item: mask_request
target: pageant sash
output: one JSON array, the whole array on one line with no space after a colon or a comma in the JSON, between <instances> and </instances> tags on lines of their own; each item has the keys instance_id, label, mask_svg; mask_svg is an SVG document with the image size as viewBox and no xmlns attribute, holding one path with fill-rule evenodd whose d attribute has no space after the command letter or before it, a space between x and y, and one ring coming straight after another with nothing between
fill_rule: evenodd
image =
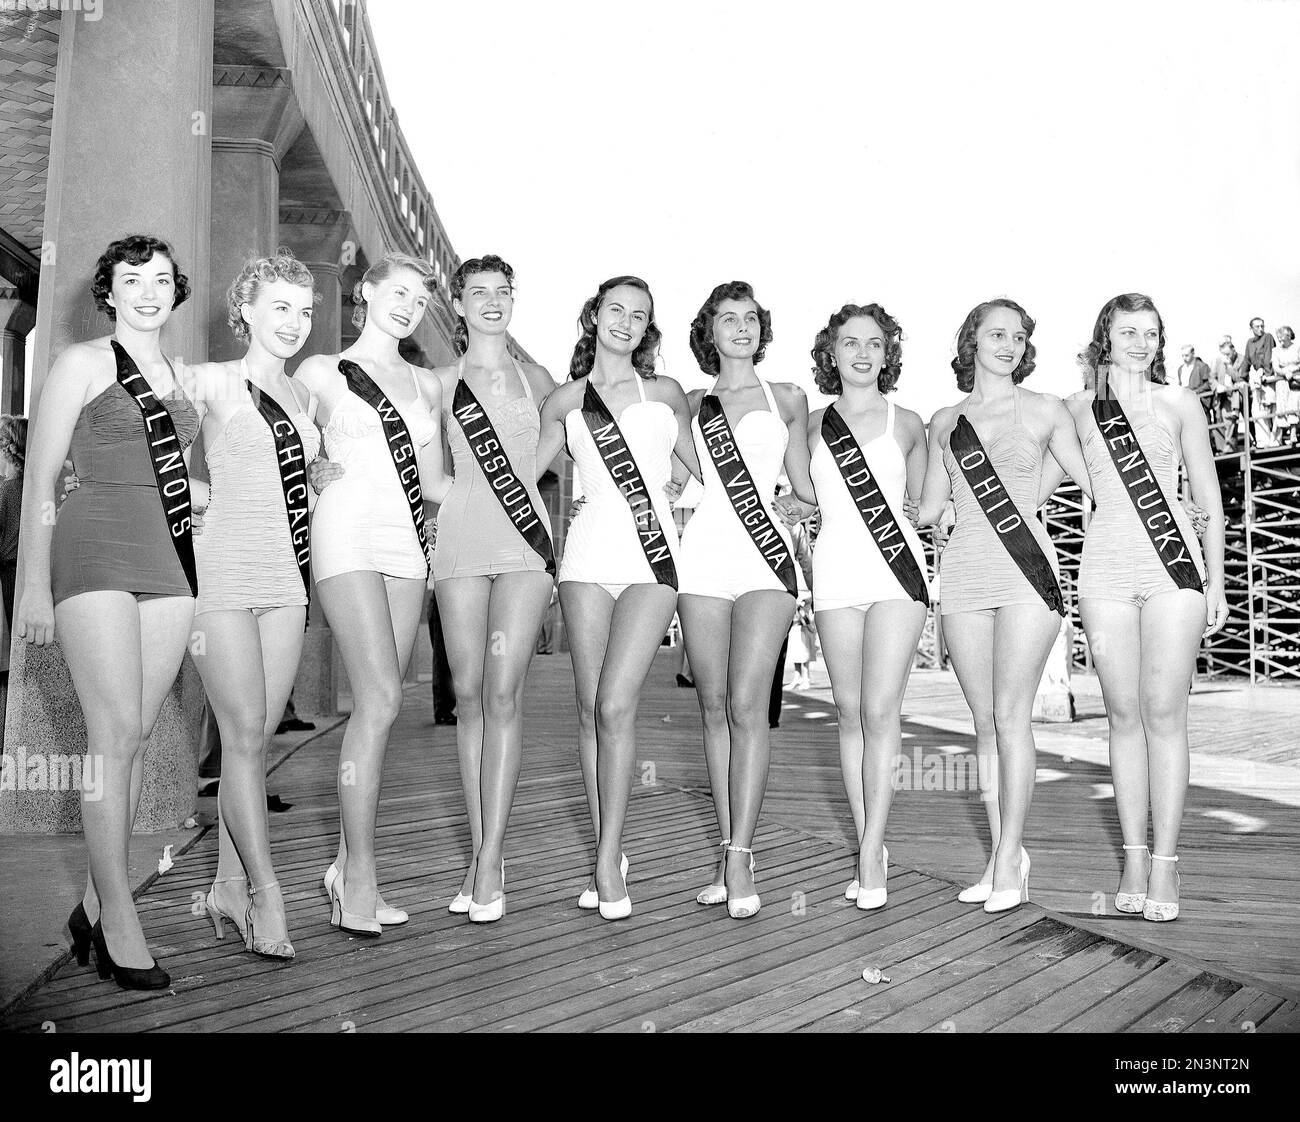
<instances>
[{"instance_id":1,"label":"pageant sash","mask_svg":"<svg viewBox=\"0 0 1300 1122\"><path fill-rule=\"evenodd\" d=\"M375 409L380 418L388 447L402 491L407 498L414 527L426 560L426 567L431 566L431 552L426 528L416 449L401 414L367 373L357 364L341 358L338 367L350 391Z\"/></svg>"},{"instance_id":2,"label":"pageant sash","mask_svg":"<svg viewBox=\"0 0 1300 1122\"><path fill-rule=\"evenodd\" d=\"M657 582L677 590L678 584L675 563L638 466L616 421L597 391L588 380L583 399L582 416L592 436L597 449L616 486L625 497L633 516L642 550Z\"/></svg>"},{"instance_id":3,"label":"pageant sash","mask_svg":"<svg viewBox=\"0 0 1300 1122\"><path fill-rule=\"evenodd\" d=\"M928 584L892 510L881 492L857 441L848 425L832 404L824 410L821 425L821 434L872 540L879 549L895 578L913 600L929 606Z\"/></svg>"},{"instance_id":4,"label":"pageant sash","mask_svg":"<svg viewBox=\"0 0 1300 1122\"><path fill-rule=\"evenodd\" d=\"M197 596L198 582L191 529L192 511L188 474L183 457L183 452L171 415L154 393L129 354L115 339L111 339L117 370L117 380L136 402L141 411L157 487L171 538L192 595Z\"/></svg>"},{"instance_id":5,"label":"pageant sash","mask_svg":"<svg viewBox=\"0 0 1300 1122\"><path fill-rule=\"evenodd\" d=\"M506 515L527 544L545 563L547 572L554 577L556 568L551 540L540 512L533 505L525 485L515 473L502 443L484 409L462 377L457 383L453 399L452 411L464 434L472 454Z\"/></svg>"},{"instance_id":6,"label":"pageant sash","mask_svg":"<svg viewBox=\"0 0 1300 1122\"><path fill-rule=\"evenodd\" d=\"M718 397L711 394L703 398L699 411L699 425L706 449L733 509L755 547L789 594L797 597L797 581L789 546L772 521L740 452L738 444Z\"/></svg>"},{"instance_id":7,"label":"pageant sash","mask_svg":"<svg viewBox=\"0 0 1300 1122\"><path fill-rule=\"evenodd\" d=\"M1113 399L1095 398L1092 404L1092 411L1105 445L1118 474L1157 555L1177 587L1202 592L1203 583L1186 542L1141 447L1119 402Z\"/></svg>"},{"instance_id":8,"label":"pageant sash","mask_svg":"<svg viewBox=\"0 0 1300 1122\"><path fill-rule=\"evenodd\" d=\"M1049 607L1064 616L1066 611L1058 584L1047 558L1011 499L985 451L973 427L964 416L960 416L950 436L949 446L966 480L999 540L1025 577Z\"/></svg>"},{"instance_id":9,"label":"pageant sash","mask_svg":"<svg viewBox=\"0 0 1300 1122\"><path fill-rule=\"evenodd\" d=\"M245 382L256 408L269 427L275 444L276 456L284 497L290 540L306 593L310 602L310 553L305 454L298 430L284 410L269 394L258 391L251 381Z\"/></svg>"}]
</instances>

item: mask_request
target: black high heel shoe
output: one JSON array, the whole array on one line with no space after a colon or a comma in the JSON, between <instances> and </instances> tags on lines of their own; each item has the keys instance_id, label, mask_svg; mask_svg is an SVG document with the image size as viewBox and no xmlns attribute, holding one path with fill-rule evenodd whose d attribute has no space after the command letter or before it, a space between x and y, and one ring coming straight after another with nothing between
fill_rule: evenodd
<instances>
[{"instance_id":1,"label":"black high heel shoe","mask_svg":"<svg viewBox=\"0 0 1300 1122\"><path fill-rule=\"evenodd\" d=\"M92 939L92 926L84 909L84 903L79 901L68 919L68 924L72 937L74 954L79 965L84 966L89 965Z\"/></svg>"},{"instance_id":2,"label":"black high heel shoe","mask_svg":"<svg viewBox=\"0 0 1300 1122\"><path fill-rule=\"evenodd\" d=\"M170 977L156 962L149 968L145 969L120 966L113 961L108 952L101 922L97 922L92 929L91 936L95 947L97 971L100 977L104 979L112 976L120 987L128 989L149 990L167 988L170 984Z\"/></svg>"}]
</instances>

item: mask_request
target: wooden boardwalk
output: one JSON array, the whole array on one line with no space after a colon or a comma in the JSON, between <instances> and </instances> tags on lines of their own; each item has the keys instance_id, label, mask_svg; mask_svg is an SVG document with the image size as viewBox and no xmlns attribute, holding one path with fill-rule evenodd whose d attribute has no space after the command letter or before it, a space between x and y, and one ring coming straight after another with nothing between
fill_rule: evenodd
<instances>
[{"instance_id":1,"label":"wooden boardwalk","mask_svg":"<svg viewBox=\"0 0 1300 1122\"><path fill-rule=\"evenodd\" d=\"M149 941L174 978L170 992L129 994L68 960L0 1019L4 1029L76 1031L720 1030L903 1031L1292 1031L1300 1024L1295 851L1300 812L1201 789L1193 790L1184 856L1184 917L1169 926L1094 914L1095 892L1109 905L1118 868L1113 803L1088 797L1093 785L1108 780L1094 764L1040 779L1028 835L1034 859L1034 903L999 917L955 901L954 884L979 872L981 805L970 791L900 791L890 823L890 904L878 913L860 913L840 895L851 874L852 829L839 777L832 715L817 697L790 701L774 741L774 766L756 850L763 911L744 923L694 903L694 894L709 878L716 848L693 693L673 688L666 664L655 667L639 718L639 762L626 839L634 915L612 924L574 905L590 871L593 844L572 741L574 718L568 659L537 658L527 697L526 759L507 843L506 918L480 927L446 911L470 852L451 729L432 727L427 685L411 689L390 751L377 836L386 898L410 910L411 923L368 941L331 930L320 876L334 853L338 728L310 741L274 771L271 786L295 805L273 819L273 844L298 960L280 965L246 954L234 938L217 944L201 904L215 867L215 834L208 831L139 897ZM903 747L938 759L970 750L970 738L926 726L914 712ZM1199 800L1268 819L1269 829L1243 835L1194 812ZM865 966L878 966L892 981L873 986L860 979ZM918 675L915 696L925 698L928 680Z\"/></svg>"}]
</instances>

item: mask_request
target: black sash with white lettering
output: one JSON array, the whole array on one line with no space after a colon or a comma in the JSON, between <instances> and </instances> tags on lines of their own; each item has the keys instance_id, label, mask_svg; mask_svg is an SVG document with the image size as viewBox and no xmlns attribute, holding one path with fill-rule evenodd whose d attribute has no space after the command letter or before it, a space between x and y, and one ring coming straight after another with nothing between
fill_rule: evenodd
<instances>
[{"instance_id":1,"label":"black sash with white lettering","mask_svg":"<svg viewBox=\"0 0 1300 1122\"><path fill-rule=\"evenodd\" d=\"M972 425L962 415L951 433L949 446L972 491L999 539L1022 573L1048 606L1064 616L1066 611L1058 583L1046 556L1016 507L988 457Z\"/></svg>"},{"instance_id":2,"label":"black sash with white lettering","mask_svg":"<svg viewBox=\"0 0 1300 1122\"><path fill-rule=\"evenodd\" d=\"M789 547L771 520L741 454L733 432L718 397L707 394L702 400L699 411L699 426L706 448L734 511L760 554L789 594L797 597L797 581Z\"/></svg>"},{"instance_id":3,"label":"black sash with white lettering","mask_svg":"<svg viewBox=\"0 0 1300 1122\"><path fill-rule=\"evenodd\" d=\"M308 599L310 600L310 559L308 509L305 456L300 435L294 424L278 403L268 394L258 391L250 381L245 382L257 410L269 426L274 442L284 498L291 544Z\"/></svg>"},{"instance_id":4,"label":"black sash with white lettering","mask_svg":"<svg viewBox=\"0 0 1300 1122\"><path fill-rule=\"evenodd\" d=\"M545 563L547 573L554 576L556 569L551 539L539 511L535 509L523 481L517 477L502 444L478 399L463 379L458 380L453 399L452 411L462 430L472 453L506 515L528 545Z\"/></svg>"},{"instance_id":5,"label":"black sash with white lettering","mask_svg":"<svg viewBox=\"0 0 1300 1122\"><path fill-rule=\"evenodd\" d=\"M632 512L642 550L657 582L677 590L678 584L675 564L640 471L615 420L595 388L588 380L584 395L582 416L592 435L596 447L616 486L624 496Z\"/></svg>"},{"instance_id":6,"label":"black sash with white lettering","mask_svg":"<svg viewBox=\"0 0 1300 1122\"><path fill-rule=\"evenodd\" d=\"M1112 461L1156 553L1177 587L1202 592L1203 583L1186 542L1119 402L1113 399L1095 398L1092 404L1092 412Z\"/></svg>"},{"instance_id":7,"label":"black sash with white lettering","mask_svg":"<svg viewBox=\"0 0 1300 1122\"><path fill-rule=\"evenodd\" d=\"M883 495L851 430L831 404L824 410L821 425L821 436L837 467L872 540L880 550L895 578L911 598L924 605L929 605L928 587L925 575L920 569L897 520Z\"/></svg>"},{"instance_id":8,"label":"black sash with white lettering","mask_svg":"<svg viewBox=\"0 0 1300 1122\"><path fill-rule=\"evenodd\" d=\"M191 529L192 513L189 480L181 446L171 415L156 396L128 353L115 339L110 339L116 360L117 380L136 402L141 411L159 495L174 548L192 594L197 596L198 582Z\"/></svg>"},{"instance_id":9,"label":"black sash with white lettering","mask_svg":"<svg viewBox=\"0 0 1300 1122\"><path fill-rule=\"evenodd\" d=\"M415 530L426 560L426 567L431 566L430 549L426 528L416 449L401 414L364 370L357 364L345 359L340 359L338 368L344 377L350 391L375 409L381 420L387 445L403 492L408 501Z\"/></svg>"}]
</instances>

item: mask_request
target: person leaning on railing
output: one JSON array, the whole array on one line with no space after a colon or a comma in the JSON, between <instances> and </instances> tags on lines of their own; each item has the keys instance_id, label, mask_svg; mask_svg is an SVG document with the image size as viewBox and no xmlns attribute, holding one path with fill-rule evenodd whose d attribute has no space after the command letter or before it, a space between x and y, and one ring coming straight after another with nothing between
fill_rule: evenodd
<instances>
[{"instance_id":1,"label":"person leaning on railing","mask_svg":"<svg viewBox=\"0 0 1300 1122\"><path fill-rule=\"evenodd\" d=\"M1277 330L1277 346L1272 350L1273 386L1275 397L1275 412L1274 430L1279 442L1296 443L1298 429L1300 425L1300 345L1291 326L1280 326Z\"/></svg>"}]
</instances>

